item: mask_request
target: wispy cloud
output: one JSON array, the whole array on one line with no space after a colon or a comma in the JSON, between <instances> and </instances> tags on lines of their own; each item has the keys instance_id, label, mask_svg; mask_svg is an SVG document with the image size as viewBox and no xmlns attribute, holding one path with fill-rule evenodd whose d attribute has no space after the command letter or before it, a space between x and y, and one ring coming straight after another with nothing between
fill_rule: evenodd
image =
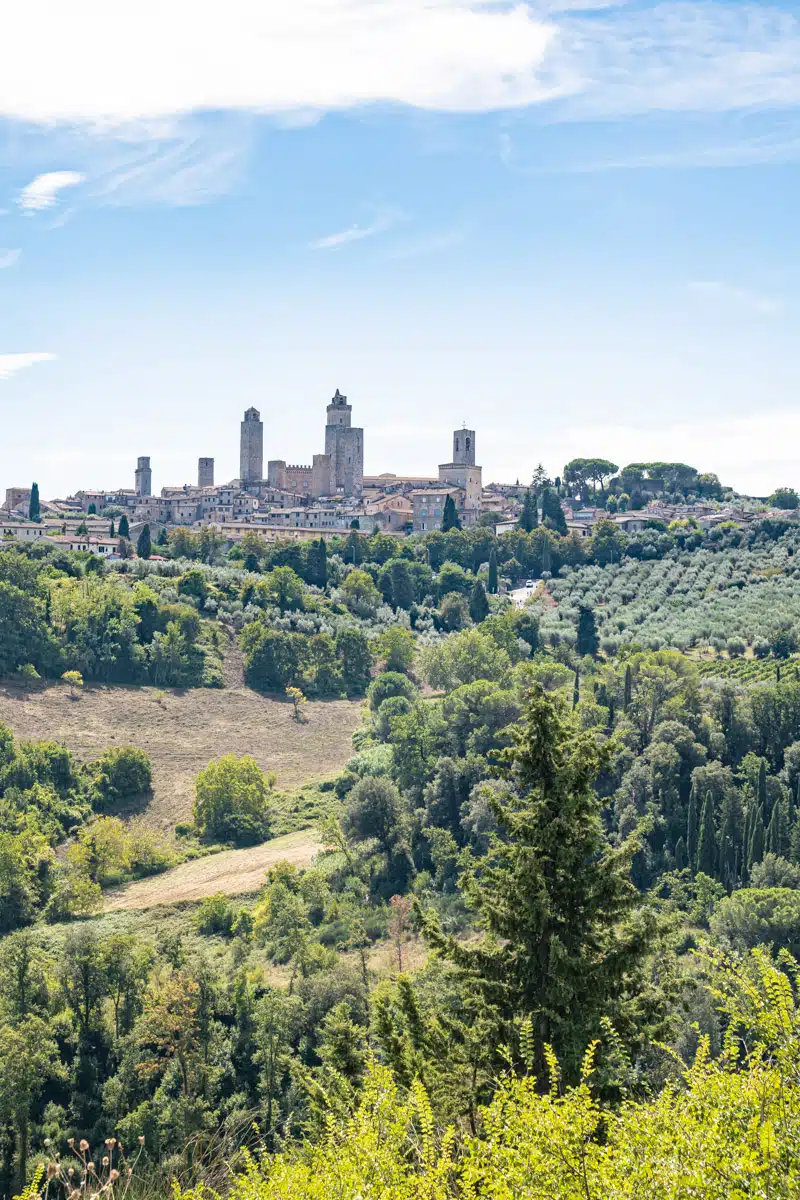
<instances>
[{"instance_id":1,"label":"wispy cloud","mask_svg":"<svg viewBox=\"0 0 800 1200\"><path fill-rule=\"evenodd\" d=\"M688 285L689 290L696 295L713 301L736 305L763 314L770 314L776 312L779 306L777 301L770 297L765 296L742 287L721 280L707 280L703 281L691 281Z\"/></svg>"},{"instance_id":2,"label":"wispy cloud","mask_svg":"<svg viewBox=\"0 0 800 1200\"><path fill-rule=\"evenodd\" d=\"M21 249L0 249L0 270L9 268L15 265L19 260L21 256Z\"/></svg>"},{"instance_id":3,"label":"wispy cloud","mask_svg":"<svg viewBox=\"0 0 800 1200\"><path fill-rule=\"evenodd\" d=\"M56 356L48 352L29 352L25 353L0 354L0 379L5 379L35 364L54 360Z\"/></svg>"},{"instance_id":4,"label":"wispy cloud","mask_svg":"<svg viewBox=\"0 0 800 1200\"><path fill-rule=\"evenodd\" d=\"M348 244L370 238L388 231L395 226L402 220L402 214L394 211L390 211L379 215L369 224L364 226L356 224L344 230L324 236L309 243L309 248L316 250L334 250Z\"/></svg>"},{"instance_id":5,"label":"wispy cloud","mask_svg":"<svg viewBox=\"0 0 800 1200\"><path fill-rule=\"evenodd\" d=\"M19 207L25 211L31 212L49 209L56 205L60 192L65 189L74 187L84 182L85 176L75 170L61 170L40 174L22 189L19 198Z\"/></svg>"}]
</instances>

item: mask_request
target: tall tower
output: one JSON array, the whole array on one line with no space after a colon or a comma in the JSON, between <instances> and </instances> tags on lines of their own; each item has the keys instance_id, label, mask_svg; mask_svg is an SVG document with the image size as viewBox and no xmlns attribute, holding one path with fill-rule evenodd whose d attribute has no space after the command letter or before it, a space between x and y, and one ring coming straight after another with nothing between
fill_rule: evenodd
<instances>
[{"instance_id":1,"label":"tall tower","mask_svg":"<svg viewBox=\"0 0 800 1200\"><path fill-rule=\"evenodd\" d=\"M352 407L338 389L327 407L327 420L325 440L325 453L330 459L331 481L332 489L343 491L347 496L360 496L363 489L363 429L351 427Z\"/></svg>"},{"instance_id":2,"label":"tall tower","mask_svg":"<svg viewBox=\"0 0 800 1200\"><path fill-rule=\"evenodd\" d=\"M463 428L453 432L453 463L461 465L474 466L476 462L475 439L475 431Z\"/></svg>"},{"instance_id":3,"label":"tall tower","mask_svg":"<svg viewBox=\"0 0 800 1200\"><path fill-rule=\"evenodd\" d=\"M152 474L150 464L150 457L139 457L137 460L137 467L135 473L135 492L137 497L148 497L152 495Z\"/></svg>"},{"instance_id":4,"label":"tall tower","mask_svg":"<svg viewBox=\"0 0 800 1200\"><path fill-rule=\"evenodd\" d=\"M202 488L207 487L212 487L214 484L214 458L202 457L198 461L198 487Z\"/></svg>"},{"instance_id":5,"label":"tall tower","mask_svg":"<svg viewBox=\"0 0 800 1200\"><path fill-rule=\"evenodd\" d=\"M263 425L260 419L260 412L251 406L244 414L244 418L241 424L240 451L240 477L243 484L251 483L263 480Z\"/></svg>"}]
</instances>

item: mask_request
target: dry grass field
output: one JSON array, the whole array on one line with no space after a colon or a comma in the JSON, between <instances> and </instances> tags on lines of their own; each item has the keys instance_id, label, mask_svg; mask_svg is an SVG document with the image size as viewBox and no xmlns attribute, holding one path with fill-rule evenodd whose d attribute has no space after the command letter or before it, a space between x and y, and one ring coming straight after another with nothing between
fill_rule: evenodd
<instances>
[{"instance_id":1,"label":"dry grass field","mask_svg":"<svg viewBox=\"0 0 800 1200\"><path fill-rule=\"evenodd\" d=\"M104 909L106 913L128 909L143 909L201 899L219 892L233 896L256 891L263 885L266 871L278 861L287 861L299 866L307 866L322 846L313 830L304 830L277 838L260 845L243 849L226 851L182 864L162 874L133 882L106 893Z\"/></svg>"},{"instance_id":2,"label":"dry grass field","mask_svg":"<svg viewBox=\"0 0 800 1200\"><path fill-rule=\"evenodd\" d=\"M81 760L91 759L112 745L134 745L143 749L153 761L154 794L143 815L148 822L164 831L190 817L195 776L210 761L227 753L251 754L263 769L277 773L277 789L283 791L336 774L352 754L351 736L361 722L361 703L354 701L309 702L304 709L305 724L294 722L292 704L260 695L234 682L232 687L219 690L200 689L164 693L148 687L86 686L79 699L72 700L66 687L57 685L29 690L12 685L0 686L0 720L20 739L62 741Z\"/></svg>"}]
</instances>

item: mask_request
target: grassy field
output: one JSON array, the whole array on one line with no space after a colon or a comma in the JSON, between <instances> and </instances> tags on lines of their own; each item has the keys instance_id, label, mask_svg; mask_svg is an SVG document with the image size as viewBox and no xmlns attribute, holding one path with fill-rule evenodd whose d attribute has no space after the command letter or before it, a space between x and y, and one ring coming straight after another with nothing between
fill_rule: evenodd
<instances>
[{"instance_id":1,"label":"grassy field","mask_svg":"<svg viewBox=\"0 0 800 1200\"><path fill-rule=\"evenodd\" d=\"M198 689L164 693L148 687L87 687L78 700L70 699L68 688L58 685L29 690L6 684L0 688L0 722L9 726L17 738L61 741L81 759L93 758L110 746L131 744L142 748L153 761L154 795L142 815L152 825L167 832L176 822L190 819L196 774L211 761L227 753L251 754L263 769L277 772L277 789L282 792L338 773L352 753L351 735L361 722L361 702L354 701L309 702L303 711L307 722L298 725L293 718L291 704L257 694L241 685L219 690Z\"/></svg>"},{"instance_id":2,"label":"grassy field","mask_svg":"<svg viewBox=\"0 0 800 1200\"><path fill-rule=\"evenodd\" d=\"M303 867L308 865L321 847L314 830L304 830L276 838L260 845L243 849L226 851L184 863L162 874L139 880L108 892L105 898L104 912L111 912L127 909L143 909L201 899L219 892L231 895L239 895L256 891L263 885L266 871L277 862L284 860Z\"/></svg>"}]
</instances>

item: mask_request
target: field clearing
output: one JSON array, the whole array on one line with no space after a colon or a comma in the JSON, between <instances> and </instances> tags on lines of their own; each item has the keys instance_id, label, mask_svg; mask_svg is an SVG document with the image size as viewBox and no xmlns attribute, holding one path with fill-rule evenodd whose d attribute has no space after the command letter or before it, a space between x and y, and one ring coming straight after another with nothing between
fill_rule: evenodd
<instances>
[{"instance_id":1,"label":"field clearing","mask_svg":"<svg viewBox=\"0 0 800 1200\"><path fill-rule=\"evenodd\" d=\"M236 895L257 891L263 884L266 871L277 862L285 860L301 867L308 866L321 848L321 844L314 830L303 830L274 839L260 845L243 849L226 851L184 863L161 874L127 884L105 894L104 913L130 909L143 909L201 899L219 892Z\"/></svg>"},{"instance_id":2,"label":"field clearing","mask_svg":"<svg viewBox=\"0 0 800 1200\"><path fill-rule=\"evenodd\" d=\"M67 687L56 685L28 690L11 684L0 687L0 723L7 724L18 739L53 740L65 744L81 761L93 758L112 745L133 745L142 748L152 759L154 781L153 796L141 815L153 826L167 832L179 821L190 819L196 774L212 760L228 753L253 755L262 769L277 772L277 789L283 792L337 773L352 754L352 734L361 722L361 701L310 701L304 708L305 723L295 722L291 703L261 695L242 686L217 690L205 689L163 692L149 687L119 686L86 686L79 699L71 700Z\"/></svg>"}]
</instances>

